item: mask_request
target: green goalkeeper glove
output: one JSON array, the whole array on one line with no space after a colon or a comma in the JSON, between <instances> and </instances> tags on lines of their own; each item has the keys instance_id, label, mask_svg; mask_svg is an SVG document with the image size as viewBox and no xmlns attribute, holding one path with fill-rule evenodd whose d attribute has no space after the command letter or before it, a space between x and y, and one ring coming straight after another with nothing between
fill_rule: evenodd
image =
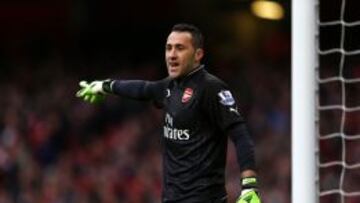
<instances>
[{"instance_id":1,"label":"green goalkeeper glove","mask_svg":"<svg viewBox=\"0 0 360 203\"><path fill-rule=\"evenodd\" d=\"M241 194L237 200L236 203L261 203L261 201L258 195L257 188L257 181L255 177L248 177L242 179L242 190Z\"/></svg>"},{"instance_id":2,"label":"green goalkeeper glove","mask_svg":"<svg viewBox=\"0 0 360 203\"><path fill-rule=\"evenodd\" d=\"M85 81L81 81L79 84L81 88L76 94L76 96L84 100L85 101L93 104L102 102L104 100L106 92L104 91L103 86L104 82L105 82L109 81L107 80L103 81L94 81L90 83L89 83Z\"/></svg>"}]
</instances>

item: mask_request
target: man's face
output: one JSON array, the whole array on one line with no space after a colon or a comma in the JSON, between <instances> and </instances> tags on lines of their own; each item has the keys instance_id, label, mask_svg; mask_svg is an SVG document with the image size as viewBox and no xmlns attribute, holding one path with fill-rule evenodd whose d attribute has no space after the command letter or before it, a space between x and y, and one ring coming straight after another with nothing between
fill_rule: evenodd
<instances>
[{"instance_id":1,"label":"man's face","mask_svg":"<svg viewBox=\"0 0 360 203\"><path fill-rule=\"evenodd\" d=\"M185 75L190 72L200 64L200 61L203 55L202 49L195 49L192 43L192 37L191 33L187 32L171 32L168 37L165 49L165 58L169 76L172 78L177 78Z\"/></svg>"}]
</instances>

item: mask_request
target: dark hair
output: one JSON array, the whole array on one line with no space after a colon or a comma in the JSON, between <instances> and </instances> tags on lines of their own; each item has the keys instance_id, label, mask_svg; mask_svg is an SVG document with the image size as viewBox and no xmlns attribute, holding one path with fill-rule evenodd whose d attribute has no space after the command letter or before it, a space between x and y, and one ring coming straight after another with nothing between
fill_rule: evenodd
<instances>
[{"instance_id":1,"label":"dark hair","mask_svg":"<svg viewBox=\"0 0 360 203\"><path fill-rule=\"evenodd\" d=\"M181 24L176 24L173 26L171 31L174 32L189 32L192 36L192 42L194 47L197 48L203 48L203 45L204 41L203 36L200 30L200 29L195 26L191 24L183 23L179 23Z\"/></svg>"}]
</instances>

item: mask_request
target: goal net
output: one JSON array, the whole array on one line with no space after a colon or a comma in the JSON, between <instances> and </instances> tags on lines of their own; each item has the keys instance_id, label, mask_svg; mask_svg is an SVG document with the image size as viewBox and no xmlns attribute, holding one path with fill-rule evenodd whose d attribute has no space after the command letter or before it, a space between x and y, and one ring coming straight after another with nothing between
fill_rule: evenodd
<instances>
[{"instance_id":1,"label":"goal net","mask_svg":"<svg viewBox=\"0 0 360 203\"><path fill-rule=\"evenodd\" d=\"M318 158L318 170L319 174L318 191L320 203L360 203L360 2L357 0L318 0L318 56L319 62L317 72L317 86L318 90L317 99L317 123L316 127L317 131L319 151Z\"/></svg>"}]
</instances>

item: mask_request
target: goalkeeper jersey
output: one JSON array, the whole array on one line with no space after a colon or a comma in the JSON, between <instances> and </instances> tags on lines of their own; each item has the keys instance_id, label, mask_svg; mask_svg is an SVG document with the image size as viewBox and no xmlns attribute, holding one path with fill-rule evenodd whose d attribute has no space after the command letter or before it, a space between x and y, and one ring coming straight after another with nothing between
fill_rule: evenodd
<instances>
[{"instance_id":1,"label":"goalkeeper jersey","mask_svg":"<svg viewBox=\"0 0 360 203\"><path fill-rule=\"evenodd\" d=\"M163 159L163 184L162 201L165 203L195 203L226 202L225 177L225 172L227 145L227 134L230 129L236 128L236 126L244 126L244 120L237 109L236 102L227 85L219 79L206 71L201 65L200 67L181 79L173 80L167 78L163 80L155 82L127 81L116 81L112 86L112 92L119 95L140 99L150 99L154 101L157 106L161 106L165 113L164 118L163 133L161 138ZM241 141L242 146L237 147L240 155L246 153L245 162L246 168L253 168L254 164L252 149L253 145L247 134L247 130L239 131L242 135L235 135L245 137ZM124 93L124 88L126 85L130 87L135 91L129 93L129 88Z\"/></svg>"}]
</instances>

